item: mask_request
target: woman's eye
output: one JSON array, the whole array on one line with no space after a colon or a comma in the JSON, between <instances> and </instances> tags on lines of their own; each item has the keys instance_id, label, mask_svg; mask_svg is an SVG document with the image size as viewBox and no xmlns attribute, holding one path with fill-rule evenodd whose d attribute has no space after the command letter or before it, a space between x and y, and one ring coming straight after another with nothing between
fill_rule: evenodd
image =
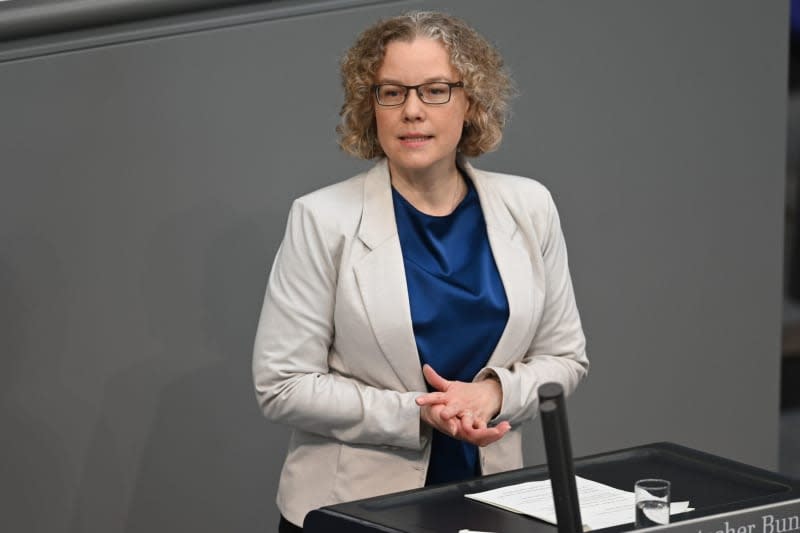
<instances>
[{"instance_id":1,"label":"woman's eye","mask_svg":"<svg viewBox=\"0 0 800 533\"><path fill-rule=\"evenodd\" d=\"M402 86L388 85L381 87L380 92L381 96L390 97L396 97L404 95L405 90Z\"/></svg>"}]
</instances>

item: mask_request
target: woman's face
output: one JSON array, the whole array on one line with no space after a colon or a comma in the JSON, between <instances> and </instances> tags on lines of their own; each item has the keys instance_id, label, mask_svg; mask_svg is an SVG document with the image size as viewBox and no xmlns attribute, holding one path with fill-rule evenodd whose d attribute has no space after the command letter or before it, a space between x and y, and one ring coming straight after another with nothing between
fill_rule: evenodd
<instances>
[{"instance_id":1,"label":"woman's face","mask_svg":"<svg viewBox=\"0 0 800 533\"><path fill-rule=\"evenodd\" d=\"M435 105L423 103L415 90L409 91L405 103L394 107L384 107L374 102L378 139L383 150L388 158L393 177L413 178L415 174L446 175L454 169L456 152L469 106L468 100L463 88L452 88L450 101L444 104ZM410 42L395 41L387 45L383 62L377 72L376 84L395 83L403 85L415 85L435 81L455 82L462 81L451 63L446 49L439 41L423 38L417 38Z\"/></svg>"}]
</instances>

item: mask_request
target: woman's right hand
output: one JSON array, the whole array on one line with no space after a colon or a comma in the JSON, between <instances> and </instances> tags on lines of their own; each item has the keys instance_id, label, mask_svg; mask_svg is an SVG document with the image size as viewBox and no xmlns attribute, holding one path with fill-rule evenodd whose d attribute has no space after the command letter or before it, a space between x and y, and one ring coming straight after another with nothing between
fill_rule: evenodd
<instances>
[{"instance_id":1,"label":"woman's right hand","mask_svg":"<svg viewBox=\"0 0 800 533\"><path fill-rule=\"evenodd\" d=\"M487 427L485 422L474 420L469 413L457 417L445 418L441 416L446 404L433 404L420 406L420 416L421 420L439 431L454 438L482 447L490 444L502 438L510 429L510 425L506 420L493 427Z\"/></svg>"}]
</instances>

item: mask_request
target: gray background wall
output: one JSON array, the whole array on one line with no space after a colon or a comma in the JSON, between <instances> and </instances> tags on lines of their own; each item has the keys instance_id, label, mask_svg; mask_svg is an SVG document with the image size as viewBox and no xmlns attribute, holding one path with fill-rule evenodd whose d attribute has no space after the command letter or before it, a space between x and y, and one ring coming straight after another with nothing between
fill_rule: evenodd
<instances>
[{"instance_id":1,"label":"gray background wall","mask_svg":"<svg viewBox=\"0 0 800 533\"><path fill-rule=\"evenodd\" d=\"M475 162L477 166L539 178L552 190L561 212L593 369L568 406L576 456L666 439L771 469L776 466L777 439L787 4L760 0L461 1L385 1L293 16L283 2L2 44L0 57L0 530L35 532L270 531L278 518L273 502L288 431L261 419L250 380L250 351L268 269L280 239L291 198L367 168L337 152L333 130L339 105L337 59L358 30L378 17L418 7L446 8L469 20L500 47L521 90L502 149ZM537 424L530 425L526 451L529 464L544 460Z\"/></svg>"}]
</instances>

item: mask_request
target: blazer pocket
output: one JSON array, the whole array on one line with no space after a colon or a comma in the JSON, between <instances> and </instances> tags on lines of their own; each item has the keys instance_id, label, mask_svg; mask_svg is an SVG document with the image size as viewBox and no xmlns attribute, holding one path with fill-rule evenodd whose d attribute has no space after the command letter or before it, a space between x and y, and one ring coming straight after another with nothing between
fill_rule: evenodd
<instances>
[{"instance_id":1,"label":"blazer pocket","mask_svg":"<svg viewBox=\"0 0 800 533\"><path fill-rule=\"evenodd\" d=\"M425 466L425 450L411 450L397 447L342 444L339 455L335 481L332 494L335 501L351 501L424 486L426 470Z\"/></svg>"}]
</instances>

